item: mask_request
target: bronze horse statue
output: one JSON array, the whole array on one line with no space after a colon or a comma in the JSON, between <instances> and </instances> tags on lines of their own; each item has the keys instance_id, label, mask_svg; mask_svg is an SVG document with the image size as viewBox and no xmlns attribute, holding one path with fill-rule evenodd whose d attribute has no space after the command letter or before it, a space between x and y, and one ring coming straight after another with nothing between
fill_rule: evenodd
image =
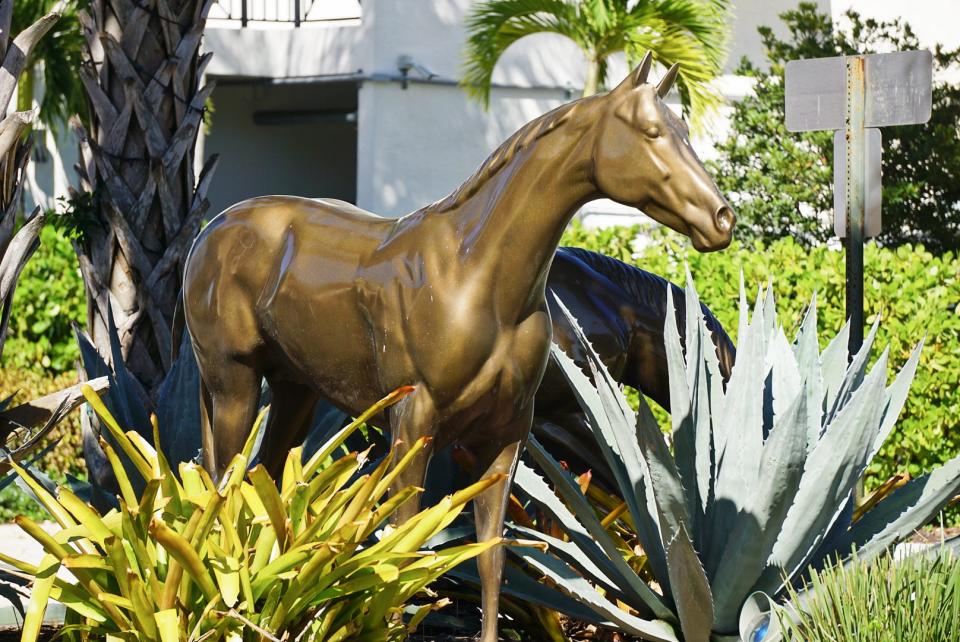
<instances>
[{"instance_id":1,"label":"bronze horse statue","mask_svg":"<svg viewBox=\"0 0 960 642\"><path fill-rule=\"evenodd\" d=\"M667 289L672 288L677 326L683 341L686 320L684 292L680 287L657 275L596 252L574 247L561 247L557 251L548 276L548 302L553 322L553 339L583 370L588 371L586 357L551 293L556 294L576 319L590 343L616 381L635 388L669 411L669 382L663 330L667 312ZM609 490L617 489L616 483L582 411L559 368L551 359L537 392L533 433L554 457L566 461L574 472L592 471L593 480ZM716 351L724 384L728 380L736 355L735 347L722 326L706 305L701 303L701 311Z\"/></svg>"},{"instance_id":2,"label":"bronze horse statue","mask_svg":"<svg viewBox=\"0 0 960 642\"><path fill-rule=\"evenodd\" d=\"M218 477L241 448L254 420L261 378L266 377L274 398L261 449L262 460L275 475L288 449L303 439L314 406L321 397L354 416L399 386L413 385L417 389L388 411L386 422L401 454L421 436L432 436L434 449L456 442L471 453L481 476L505 476L475 501L477 538L483 540L501 536L510 481L533 420L533 400L547 362L552 331L545 293L547 275L565 225L585 202L604 196L641 209L658 221L690 237L699 251L718 250L730 243L735 217L690 146L685 124L661 101L678 73L674 65L657 86L646 84L650 55L613 91L567 104L529 122L500 146L466 182L448 197L398 219L384 219L341 201L278 196L249 199L222 212L197 237L185 267L183 292L185 318L199 367L204 466ZM504 550L498 545L479 558L483 613L482 642L495 642ZM422 484L430 454L429 447L397 478L397 488ZM407 502L396 517L399 522L416 513L418 507Z\"/></svg>"}]
</instances>

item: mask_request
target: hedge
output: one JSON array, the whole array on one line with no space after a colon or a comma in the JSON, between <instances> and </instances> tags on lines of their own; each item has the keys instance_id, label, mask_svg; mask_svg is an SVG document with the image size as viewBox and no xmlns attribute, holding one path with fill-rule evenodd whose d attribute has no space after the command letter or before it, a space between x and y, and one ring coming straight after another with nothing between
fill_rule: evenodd
<instances>
[{"instance_id":1,"label":"hedge","mask_svg":"<svg viewBox=\"0 0 960 642\"><path fill-rule=\"evenodd\" d=\"M79 354L79 349L73 335L72 323L85 323L86 309L84 286L75 255L70 242L63 231L49 224L41 230L39 248L27 263L20 277L13 301L8 338L4 347L3 360L4 367L13 367L41 372L58 373L74 371Z\"/></svg>"},{"instance_id":2,"label":"hedge","mask_svg":"<svg viewBox=\"0 0 960 642\"><path fill-rule=\"evenodd\" d=\"M935 256L920 246L902 246L895 249L881 248L870 242L865 249L865 308L868 327L881 314L877 346L890 348L891 372L903 365L916 342L926 338L922 358L907 404L893 433L868 471L868 489L899 471L916 476L960 453L960 259L951 253ZM609 254L681 284L685 282L684 265L688 263L701 298L708 305L736 341L737 304L741 269L752 302L758 287L772 281L782 325L792 339L813 292L817 291L819 327L822 346L841 329L844 319L844 253L825 246L806 250L789 238L746 246L735 242L722 253L699 254L680 235L657 231L651 244L634 253L631 243L639 229L624 227L595 231L574 225L565 235L562 242Z\"/></svg>"},{"instance_id":3,"label":"hedge","mask_svg":"<svg viewBox=\"0 0 960 642\"><path fill-rule=\"evenodd\" d=\"M906 407L890 440L868 471L868 487L904 470L916 476L960 452L960 259L949 253L937 257L920 247L880 248L871 243L867 246L865 294L868 325L882 311L878 344L890 346L892 369L905 362L913 345L926 336L923 358ZM637 265L683 284L685 262L690 266L700 294L735 340L739 280L741 269L748 287L755 288L772 279L783 325L791 337L813 292L817 292L821 339L824 343L840 329L844 320L843 253L827 247L804 249L790 239L744 246L736 242L724 252L701 254L691 249L685 239L673 233L655 232L651 243L639 251L633 251L638 228L616 227L596 231L573 225L561 242L585 247ZM13 365L62 370L72 369L76 347L68 325L82 315L83 291L68 241L59 232L47 227L43 237L44 244L27 267L18 289L12 317L12 336L5 349L5 369L0 372L0 391L9 394L20 388L20 399L43 394L72 383L74 376L39 375ZM65 427L63 440L43 464L47 469L82 474L77 415Z\"/></svg>"},{"instance_id":4,"label":"hedge","mask_svg":"<svg viewBox=\"0 0 960 642\"><path fill-rule=\"evenodd\" d=\"M82 454L82 438L80 424L80 410L74 410L51 432L50 441L56 441L56 445L42 457L38 465L42 470L62 476L68 473L82 478L87 473ZM78 382L77 373L65 373L57 375L33 372L29 370L8 367L0 370L0 393L4 396L15 395L10 406L13 406L61 390Z\"/></svg>"}]
</instances>

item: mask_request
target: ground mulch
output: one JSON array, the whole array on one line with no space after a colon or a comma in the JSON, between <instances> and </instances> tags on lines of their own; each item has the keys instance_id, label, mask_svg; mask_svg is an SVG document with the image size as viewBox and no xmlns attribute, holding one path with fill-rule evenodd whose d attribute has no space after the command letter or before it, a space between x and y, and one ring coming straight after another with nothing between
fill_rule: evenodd
<instances>
[{"instance_id":1,"label":"ground mulch","mask_svg":"<svg viewBox=\"0 0 960 642\"><path fill-rule=\"evenodd\" d=\"M18 642L21 638L21 632L19 628L9 629L11 628L0 628L0 642ZM60 626L51 627L45 626L41 628L37 642L50 642L59 630Z\"/></svg>"},{"instance_id":2,"label":"ground mulch","mask_svg":"<svg viewBox=\"0 0 960 642\"><path fill-rule=\"evenodd\" d=\"M910 543L929 544L937 544L953 537L960 536L960 527L950 527L942 529L938 527L936 528L926 528L915 532L912 537L908 540Z\"/></svg>"}]
</instances>

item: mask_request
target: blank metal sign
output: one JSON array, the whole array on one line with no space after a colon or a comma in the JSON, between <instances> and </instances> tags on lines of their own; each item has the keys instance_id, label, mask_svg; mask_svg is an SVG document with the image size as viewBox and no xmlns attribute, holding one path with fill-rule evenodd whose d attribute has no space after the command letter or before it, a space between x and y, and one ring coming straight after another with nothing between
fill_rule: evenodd
<instances>
[{"instance_id":1,"label":"blank metal sign","mask_svg":"<svg viewBox=\"0 0 960 642\"><path fill-rule=\"evenodd\" d=\"M928 51L909 51L865 55L866 65L865 127L878 127L924 123L930 118L932 101L932 54ZM785 88L786 127L790 131L806 131L840 129L844 128L846 87L846 56L790 61L786 64Z\"/></svg>"}]
</instances>

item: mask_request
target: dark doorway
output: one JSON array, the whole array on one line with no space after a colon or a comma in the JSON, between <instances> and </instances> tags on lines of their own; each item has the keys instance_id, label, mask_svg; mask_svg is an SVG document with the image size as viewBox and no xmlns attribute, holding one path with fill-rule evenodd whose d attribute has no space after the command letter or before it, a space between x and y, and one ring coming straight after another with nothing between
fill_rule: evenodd
<instances>
[{"instance_id":1,"label":"dark doorway","mask_svg":"<svg viewBox=\"0 0 960 642\"><path fill-rule=\"evenodd\" d=\"M255 80L218 79L212 96L213 108L212 127L205 140L204 155L220 154L220 161L208 193L211 216L237 202L254 196L276 194L334 198L352 202L356 200L357 132L356 115L358 95L357 82L267 82Z\"/></svg>"}]
</instances>

